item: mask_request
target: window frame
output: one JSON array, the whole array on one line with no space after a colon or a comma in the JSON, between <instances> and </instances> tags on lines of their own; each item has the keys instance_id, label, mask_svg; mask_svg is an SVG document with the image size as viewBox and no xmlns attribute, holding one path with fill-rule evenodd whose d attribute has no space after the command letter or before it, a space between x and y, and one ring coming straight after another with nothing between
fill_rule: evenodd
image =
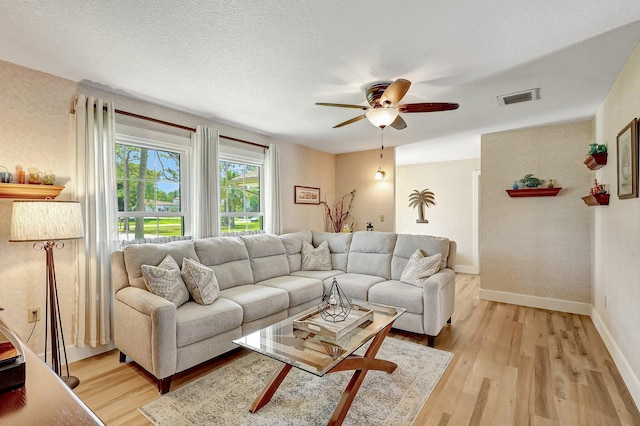
<instances>
[{"instance_id":1,"label":"window frame","mask_svg":"<svg viewBox=\"0 0 640 426\"><path fill-rule=\"evenodd\" d=\"M264 148L259 150L234 143L220 142L219 147L218 172L220 169L220 163L225 162L258 167L259 173L260 192L259 207L259 212L250 212L246 211L240 212L221 212L222 199L222 180L218 183L219 188L220 198L218 202L219 218L217 226L219 236L233 232L248 232L246 231L235 231L223 232L222 221L223 217L247 217L258 216L262 218L260 231L264 231L267 213L265 210L266 164Z\"/></svg>"},{"instance_id":2,"label":"window frame","mask_svg":"<svg viewBox=\"0 0 640 426\"><path fill-rule=\"evenodd\" d=\"M171 217L182 217L182 236L190 235L192 231L193 215L191 201L191 188L193 184L192 171L192 146L190 138L183 137L122 125L116 125L116 131L113 150L115 157L116 145L122 145L150 149L157 151L168 151L178 153L180 157L179 165L180 169L180 180L179 184L180 196L180 208L179 212L161 211L144 212L134 211L119 211L117 202L115 212L116 230L120 219L125 218L146 217L150 218ZM117 191L116 162L114 157L113 165L114 187Z\"/></svg>"}]
</instances>

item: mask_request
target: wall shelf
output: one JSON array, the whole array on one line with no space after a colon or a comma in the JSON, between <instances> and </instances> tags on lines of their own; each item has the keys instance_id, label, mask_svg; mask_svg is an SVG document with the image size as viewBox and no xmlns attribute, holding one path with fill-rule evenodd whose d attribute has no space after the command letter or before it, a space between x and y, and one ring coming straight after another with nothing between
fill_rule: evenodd
<instances>
[{"instance_id":1,"label":"wall shelf","mask_svg":"<svg viewBox=\"0 0 640 426\"><path fill-rule=\"evenodd\" d=\"M22 184L0 183L0 198L25 199L35 199L56 198L65 187L64 186L48 185Z\"/></svg>"},{"instance_id":2,"label":"wall shelf","mask_svg":"<svg viewBox=\"0 0 640 426\"><path fill-rule=\"evenodd\" d=\"M610 194L592 194L582 197L582 199L588 206L609 205Z\"/></svg>"},{"instance_id":3,"label":"wall shelf","mask_svg":"<svg viewBox=\"0 0 640 426\"><path fill-rule=\"evenodd\" d=\"M506 191L510 197L531 197L552 196L556 196L562 188L560 187L556 187L552 188L526 188L514 190L515 189L507 189Z\"/></svg>"},{"instance_id":4,"label":"wall shelf","mask_svg":"<svg viewBox=\"0 0 640 426\"><path fill-rule=\"evenodd\" d=\"M597 170L603 167L607 164L608 153L599 153L595 154L589 154L584 161L584 163L589 169L593 170Z\"/></svg>"}]
</instances>

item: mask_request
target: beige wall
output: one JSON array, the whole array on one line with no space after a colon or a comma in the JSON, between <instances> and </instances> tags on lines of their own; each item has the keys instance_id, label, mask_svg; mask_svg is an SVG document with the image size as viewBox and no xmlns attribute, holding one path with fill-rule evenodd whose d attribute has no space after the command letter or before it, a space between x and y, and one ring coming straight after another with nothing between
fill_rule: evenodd
<instances>
[{"instance_id":1,"label":"beige wall","mask_svg":"<svg viewBox=\"0 0 640 426\"><path fill-rule=\"evenodd\" d=\"M25 168L36 167L43 171L47 169L53 170L58 177L56 183L69 186L69 177L74 174L73 165L70 159L70 123L69 110L72 97L76 89L76 83L0 61L0 163L14 172L17 163ZM33 325L27 323L27 308L39 306L44 320L45 307L45 256L43 251L35 251L31 243L8 243L13 199L0 199L0 290L0 306L6 310L0 314L0 318L9 324L25 341ZM75 294L75 241L68 241L64 248L54 253L61 310L65 330L70 338ZM31 346L40 352L44 351L44 321L40 321L37 325L30 342ZM71 200L69 190L64 190L59 199Z\"/></svg>"},{"instance_id":2,"label":"beige wall","mask_svg":"<svg viewBox=\"0 0 640 426\"><path fill-rule=\"evenodd\" d=\"M26 167L37 167L43 170L51 169L58 175L58 183L66 186L59 199L71 199L73 183L69 176L75 176L75 165L69 154L74 144L74 116L69 113L73 97L78 93L97 96L114 101L117 108L193 127L200 124L218 128L222 134L263 144L278 143L281 160L280 191L284 231L303 229L322 229L324 221L320 206L293 206L293 185L317 186L333 192L335 156L310 149L277 141L263 135L238 129L231 126L137 100L129 97L77 83L6 62L0 62L0 163L13 171L16 163ZM12 199L0 199L0 306L6 309L0 315L0 319L6 322L25 340L33 325L27 323L27 309L39 305L43 316L45 305L44 270L45 262L44 253L34 251L30 243L8 243L12 204ZM75 295L77 284L74 241L66 243L66 248L55 252L56 270L66 342L68 346L74 343L75 315ZM179 134L188 134L183 131L117 115L118 122ZM44 351L44 320L37 324L29 345L39 353ZM304 164L316 164L316 168L304 167ZM314 215L307 213L315 209Z\"/></svg>"},{"instance_id":3,"label":"beige wall","mask_svg":"<svg viewBox=\"0 0 640 426\"><path fill-rule=\"evenodd\" d=\"M480 168L480 159L474 159L401 166L396 167L396 231L400 233L423 234L447 237L457 242L456 270L460 272L478 273L477 235L478 231L477 226L478 192L477 181ZM414 190L423 190L427 188L434 192L436 205L425 209L425 217L430 222L426 224L416 223L418 216L417 209L409 207L408 196Z\"/></svg>"},{"instance_id":4,"label":"beige wall","mask_svg":"<svg viewBox=\"0 0 640 426\"><path fill-rule=\"evenodd\" d=\"M335 155L313 150L299 145L279 143L280 165L281 169L280 188L280 195L282 214L282 223L283 233L305 230L324 230L324 207L319 205L294 204L294 185L320 188L321 200L326 196L333 197L334 192L335 160Z\"/></svg>"},{"instance_id":5,"label":"beige wall","mask_svg":"<svg viewBox=\"0 0 640 426\"><path fill-rule=\"evenodd\" d=\"M607 143L609 148L608 164L596 172L597 179L611 186L610 205L594 208L594 223L593 312L592 317L605 341L637 404L640 404L640 336L639 328L640 320L640 198L618 200L617 195L617 159L616 136L634 118L640 115L640 47L637 47L595 116L595 139L600 143Z\"/></svg>"},{"instance_id":6,"label":"beige wall","mask_svg":"<svg viewBox=\"0 0 640 426\"><path fill-rule=\"evenodd\" d=\"M385 148L383 157L381 160L379 149L336 155L335 193L328 195L327 199L333 202L340 197L356 188L356 195L353 203L354 231L365 231L367 222L371 222L376 231L395 232L395 204L394 200L395 174L394 166L395 162L395 148ZM374 175L380 165L387 176L382 180L375 180Z\"/></svg>"},{"instance_id":7,"label":"beige wall","mask_svg":"<svg viewBox=\"0 0 640 426\"><path fill-rule=\"evenodd\" d=\"M507 293L586 304L591 302L592 207L587 207L581 199L592 185L593 173L583 165L584 156L593 140L591 120L574 123L526 129L483 135L481 145L480 260L483 290ZM514 180L522 178L528 172L541 179L553 178L562 189L556 197L510 198L504 190L512 186ZM486 292L480 296L486 297L490 293Z\"/></svg>"}]
</instances>

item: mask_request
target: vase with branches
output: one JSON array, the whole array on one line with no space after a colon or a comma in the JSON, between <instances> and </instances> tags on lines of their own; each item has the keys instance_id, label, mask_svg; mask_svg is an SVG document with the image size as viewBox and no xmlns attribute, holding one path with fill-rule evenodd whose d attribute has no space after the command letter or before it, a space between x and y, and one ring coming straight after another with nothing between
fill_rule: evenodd
<instances>
[{"instance_id":1,"label":"vase with branches","mask_svg":"<svg viewBox=\"0 0 640 426\"><path fill-rule=\"evenodd\" d=\"M349 225L351 230L353 227L353 218L350 212L351 212L352 206L356 191L354 188L350 193L346 194L333 206L329 206L328 202L322 200L321 203L325 209L325 230L332 232L342 232L345 225ZM345 201L347 205L345 210Z\"/></svg>"},{"instance_id":2,"label":"vase with branches","mask_svg":"<svg viewBox=\"0 0 640 426\"><path fill-rule=\"evenodd\" d=\"M428 223L428 221L424 215L424 209L425 205L428 209L431 205L435 205L435 196L428 188L421 191L415 190L409 195L409 207L418 208L418 218L415 223Z\"/></svg>"}]
</instances>

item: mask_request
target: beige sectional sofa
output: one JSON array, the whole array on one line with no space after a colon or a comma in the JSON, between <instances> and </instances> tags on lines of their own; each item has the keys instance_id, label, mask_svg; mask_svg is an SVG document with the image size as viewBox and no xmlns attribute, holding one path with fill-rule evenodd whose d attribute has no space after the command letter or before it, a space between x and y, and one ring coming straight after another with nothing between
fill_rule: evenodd
<instances>
[{"instance_id":1,"label":"beige sectional sofa","mask_svg":"<svg viewBox=\"0 0 640 426\"><path fill-rule=\"evenodd\" d=\"M394 323L394 328L427 335L428 343L433 346L438 333L451 318L454 307L456 243L441 237L375 232L335 233L305 231L278 236L269 234L178 241L161 244L143 244L131 245L113 253L111 259L113 288L115 293L114 324L114 340L122 361L128 356L158 379L159 393L168 392L173 375L235 348L233 340L317 305L334 276L348 297L401 307L408 310ZM197 304L193 299L179 306L147 290L142 273L142 265L159 265L169 253L180 266L185 258L193 259L213 270L220 289L219 297L210 305ZM411 256L417 249L429 256L441 253L441 269L418 286L402 282L400 278ZM326 240L330 251L331 270L302 270L302 252L303 240L317 247Z\"/></svg>"}]
</instances>

